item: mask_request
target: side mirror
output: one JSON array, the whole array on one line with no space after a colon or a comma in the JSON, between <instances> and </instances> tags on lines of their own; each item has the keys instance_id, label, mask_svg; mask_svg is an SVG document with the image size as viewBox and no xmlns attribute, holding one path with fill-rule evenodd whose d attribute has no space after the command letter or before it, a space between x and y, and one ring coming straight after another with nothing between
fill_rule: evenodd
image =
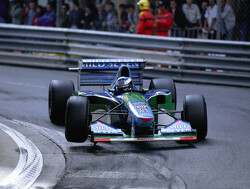
<instances>
[{"instance_id":1,"label":"side mirror","mask_svg":"<svg viewBox=\"0 0 250 189\"><path fill-rule=\"evenodd\" d=\"M115 93L117 91L113 88L108 89L109 92Z\"/></svg>"},{"instance_id":2,"label":"side mirror","mask_svg":"<svg viewBox=\"0 0 250 189\"><path fill-rule=\"evenodd\" d=\"M143 87L142 92L148 92L150 90L148 88L144 88Z\"/></svg>"},{"instance_id":3,"label":"side mirror","mask_svg":"<svg viewBox=\"0 0 250 189\"><path fill-rule=\"evenodd\" d=\"M165 104L166 103L165 96L166 95L157 95L156 99L157 98L156 100L157 104Z\"/></svg>"}]
</instances>

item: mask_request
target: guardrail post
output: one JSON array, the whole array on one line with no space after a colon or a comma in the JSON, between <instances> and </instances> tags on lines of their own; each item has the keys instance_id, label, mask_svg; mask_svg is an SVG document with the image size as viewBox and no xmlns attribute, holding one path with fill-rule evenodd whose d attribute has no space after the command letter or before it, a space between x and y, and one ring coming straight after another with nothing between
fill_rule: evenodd
<instances>
[{"instance_id":1,"label":"guardrail post","mask_svg":"<svg viewBox=\"0 0 250 189\"><path fill-rule=\"evenodd\" d=\"M60 16L61 11L62 1L60 0L56 0L56 26L58 27L60 22L59 21L61 20L57 19L61 17L61 14Z\"/></svg>"},{"instance_id":2,"label":"guardrail post","mask_svg":"<svg viewBox=\"0 0 250 189\"><path fill-rule=\"evenodd\" d=\"M217 40L220 40L221 34L221 27L222 22L221 18L222 20L221 13L221 0L217 0L218 11L217 14Z\"/></svg>"}]
</instances>

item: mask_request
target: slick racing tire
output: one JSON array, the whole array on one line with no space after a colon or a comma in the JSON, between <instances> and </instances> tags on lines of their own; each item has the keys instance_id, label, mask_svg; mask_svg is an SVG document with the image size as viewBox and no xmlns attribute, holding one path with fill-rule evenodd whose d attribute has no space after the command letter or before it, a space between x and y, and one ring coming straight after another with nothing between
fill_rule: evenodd
<instances>
[{"instance_id":1,"label":"slick racing tire","mask_svg":"<svg viewBox=\"0 0 250 189\"><path fill-rule=\"evenodd\" d=\"M172 95L172 102L175 103L175 107L176 105L176 89L175 84L173 80L174 79L166 78L160 78L156 79L152 79L150 83L149 88L150 90L155 89L162 89L170 91Z\"/></svg>"},{"instance_id":2,"label":"slick racing tire","mask_svg":"<svg viewBox=\"0 0 250 189\"><path fill-rule=\"evenodd\" d=\"M70 142L85 142L88 136L89 132L89 102L87 98L85 97L76 96L72 96L68 99L66 111L65 130L65 135L66 139Z\"/></svg>"},{"instance_id":3,"label":"slick racing tire","mask_svg":"<svg viewBox=\"0 0 250 189\"><path fill-rule=\"evenodd\" d=\"M192 128L197 130L197 139L199 140L203 140L206 138L207 134L207 113L206 102L204 96L200 95L188 95L184 97L183 108L184 112L182 115L182 119L186 121L190 122Z\"/></svg>"},{"instance_id":4,"label":"slick racing tire","mask_svg":"<svg viewBox=\"0 0 250 189\"><path fill-rule=\"evenodd\" d=\"M52 80L49 86L49 102L48 100L49 115L51 122L57 124L64 124L65 122L65 116L66 104L68 99L72 94L74 90L74 85L72 81L66 81L56 80Z\"/></svg>"}]
</instances>

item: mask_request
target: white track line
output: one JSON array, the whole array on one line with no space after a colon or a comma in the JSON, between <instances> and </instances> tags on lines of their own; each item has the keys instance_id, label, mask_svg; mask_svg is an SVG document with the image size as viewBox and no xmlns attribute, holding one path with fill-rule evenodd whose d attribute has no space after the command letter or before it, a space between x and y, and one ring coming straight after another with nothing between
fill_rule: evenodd
<instances>
[{"instance_id":1,"label":"white track line","mask_svg":"<svg viewBox=\"0 0 250 189\"><path fill-rule=\"evenodd\" d=\"M47 88L45 86L41 86L37 85L33 84L35 85L31 84L23 83L8 81L0 81L0 83L11 85L21 86L26 87L37 88L41 88L42 89Z\"/></svg>"},{"instance_id":2,"label":"white track line","mask_svg":"<svg viewBox=\"0 0 250 189\"><path fill-rule=\"evenodd\" d=\"M1 182L0 183L0 188L15 188L26 189L30 187L36 180L40 174L43 166L43 159L42 155L40 151L31 141L21 134L13 129L10 128L0 123L0 129L1 129L5 132L15 141L19 148L20 152L19 162L18 163L16 167L13 171L6 179Z\"/></svg>"}]
</instances>

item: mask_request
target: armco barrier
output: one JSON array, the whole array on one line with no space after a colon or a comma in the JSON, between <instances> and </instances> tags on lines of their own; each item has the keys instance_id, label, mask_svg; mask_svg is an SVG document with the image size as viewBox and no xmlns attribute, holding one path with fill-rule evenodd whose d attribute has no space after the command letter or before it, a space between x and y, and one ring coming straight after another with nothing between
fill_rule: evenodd
<instances>
[{"instance_id":1,"label":"armco barrier","mask_svg":"<svg viewBox=\"0 0 250 189\"><path fill-rule=\"evenodd\" d=\"M22 66L41 67L56 69L65 69L77 63L77 59L81 57L88 58L145 58L147 62L153 65L154 70L145 70L145 77L150 78L172 76L175 81L205 83L239 86L250 87L250 42L244 42L209 40L178 38L149 36L141 35L84 30L28 26L5 24L0 24L0 64L9 64Z\"/></svg>"}]
</instances>

